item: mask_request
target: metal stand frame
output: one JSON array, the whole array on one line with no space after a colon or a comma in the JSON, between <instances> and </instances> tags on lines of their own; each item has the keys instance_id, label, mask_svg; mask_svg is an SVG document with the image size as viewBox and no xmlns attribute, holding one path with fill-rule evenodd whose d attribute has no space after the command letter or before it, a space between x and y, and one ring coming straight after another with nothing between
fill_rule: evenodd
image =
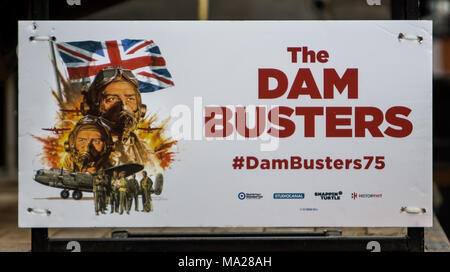
<instances>
[{"instance_id":1,"label":"metal stand frame","mask_svg":"<svg viewBox=\"0 0 450 272\"><path fill-rule=\"evenodd\" d=\"M424 228L408 228L407 236L395 237L382 236L376 237L365 236L351 237L342 237L339 231L284 233L202 233L188 234L184 233L156 234L134 234L126 231L112 232L112 238L53 239L48 237L48 229L34 228L32 232L32 252L89 251L116 252L137 252L141 251L150 252L299 252L306 251L310 252L319 251L380 251L384 252L397 251L424 252Z\"/></svg>"},{"instance_id":2,"label":"metal stand frame","mask_svg":"<svg viewBox=\"0 0 450 272\"><path fill-rule=\"evenodd\" d=\"M379 237L367 236L343 237L339 231L284 233L200 233L191 234L183 233L159 234L142 234L125 231L112 232L112 238L85 238L57 239L49 238L47 228L32 228L32 252L60 251L121 251L178 252L186 251L191 252L277 252L300 251L399 251L424 252L424 228L408 228L406 236L399 237L377 236ZM419 0L397 0L391 2L391 12L393 20L419 20ZM49 0L32 0L33 19L49 19Z\"/></svg>"}]
</instances>

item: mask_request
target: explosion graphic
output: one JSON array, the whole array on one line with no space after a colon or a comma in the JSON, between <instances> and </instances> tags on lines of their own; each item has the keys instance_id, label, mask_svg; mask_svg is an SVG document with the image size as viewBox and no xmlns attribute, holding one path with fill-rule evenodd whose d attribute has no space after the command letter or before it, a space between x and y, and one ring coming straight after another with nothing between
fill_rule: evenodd
<instances>
[{"instance_id":1,"label":"explosion graphic","mask_svg":"<svg viewBox=\"0 0 450 272\"><path fill-rule=\"evenodd\" d=\"M51 136L41 136L30 135L43 144L43 153L40 155L42 164L52 168L62 168L66 151L63 144L67 141L72 130L76 124L83 116L80 109L80 105L83 99L82 91L88 88L87 83L79 84L72 84L64 78L60 71L54 66L60 78L61 97L55 90L52 90L52 94L56 99L59 109L56 113L55 123L53 129L47 129L55 134ZM135 133L147 146L151 147L160 166L164 170L170 168L175 158L175 149L177 142L164 135L170 118L160 121L156 113L145 116L139 121L138 128Z\"/></svg>"}]
</instances>

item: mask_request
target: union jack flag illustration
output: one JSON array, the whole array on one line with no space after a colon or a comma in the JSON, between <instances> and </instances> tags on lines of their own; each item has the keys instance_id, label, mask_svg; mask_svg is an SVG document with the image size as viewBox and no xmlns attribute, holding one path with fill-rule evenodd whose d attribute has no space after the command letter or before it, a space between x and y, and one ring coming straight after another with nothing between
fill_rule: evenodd
<instances>
[{"instance_id":1,"label":"union jack flag illustration","mask_svg":"<svg viewBox=\"0 0 450 272\"><path fill-rule=\"evenodd\" d=\"M85 82L89 84L100 70L108 66L121 66L122 68L131 70L139 81L140 89L141 92L151 92L166 88L174 85L171 75L166 67L166 63L160 52L159 48L153 41L141 40L124 39L122 40L98 41L85 41L65 42L57 43L56 46L59 54L66 67L70 82Z\"/></svg>"}]
</instances>

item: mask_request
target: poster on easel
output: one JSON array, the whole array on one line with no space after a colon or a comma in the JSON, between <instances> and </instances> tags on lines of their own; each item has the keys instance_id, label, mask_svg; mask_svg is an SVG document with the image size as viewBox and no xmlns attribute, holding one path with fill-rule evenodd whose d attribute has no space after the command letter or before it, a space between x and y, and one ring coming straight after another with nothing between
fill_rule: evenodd
<instances>
[{"instance_id":1,"label":"poster on easel","mask_svg":"<svg viewBox=\"0 0 450 272\"><path fill-rule=\"evenodd\" d=\"M306 227L429 227L432 222L432 21L19 21L19 227L26 227Z\"/></svg>"}]
</instances>

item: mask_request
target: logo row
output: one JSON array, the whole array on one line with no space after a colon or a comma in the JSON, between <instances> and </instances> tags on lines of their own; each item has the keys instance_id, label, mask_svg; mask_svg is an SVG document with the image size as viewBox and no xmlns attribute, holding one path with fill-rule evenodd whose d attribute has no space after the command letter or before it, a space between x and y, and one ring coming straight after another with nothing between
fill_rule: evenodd
<instances>
[{"instance_id":1,"label":"logo row","mask_svg":"<svg viewBox=\"0 0 450 272\"><path fill-rule=\"evenodd\" d=\"M343 197L343 191L338 191L336 192L314 192L314 198L322 200L341 200ZM305 193L273 193L273 199L305 199ZM352 192L351 195L351 199L357 200L358 199L379 199L383 197L383 195L378 193L379 194L371 193L360 193ZM262 199L263 197L262 193L252 193L240 192L238 195L238 199L243 200L247 199L249 200Z\"/></svg>"}]
</instances>

